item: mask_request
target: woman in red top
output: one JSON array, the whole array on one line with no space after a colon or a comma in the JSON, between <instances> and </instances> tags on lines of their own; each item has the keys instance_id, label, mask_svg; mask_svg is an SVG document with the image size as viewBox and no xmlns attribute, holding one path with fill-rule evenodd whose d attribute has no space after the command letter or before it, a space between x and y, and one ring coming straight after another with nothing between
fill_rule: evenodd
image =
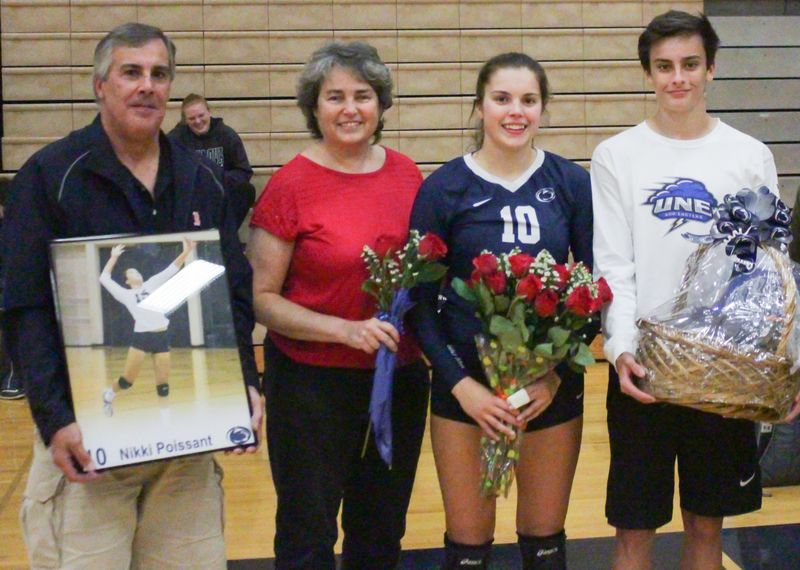
<instances>
[{"instance_id":1,"label":"woman in red top","mask_svg":"<svg viewBox=\"0 0 800 570\"><path fill-rule=\"evenodd\" d=\"M407 238L410 210L422 179L418 168L409 158L379 144L383 112L391 106L391 75L373 47L360 42L334 43L316 51L304 69L298 83L298 104L316 141L273 175L255 207L248 251L254 270L254 302L257 319L270 330L265 344L268 451L278 499L275 542L276 568L335 569L333 549L337 539L336 515L342 504L343 568L394 569L398 564L406 514L424 431L428 392L428 374L415 343L390 324L375 318L375 301L360 289L368 274L360 255L365 244L379 250L400 247ZM399 354L393 397L394 458L391 470L381 461L371 437L364 449L375 353L382 344Z\"/></svg>"}]
</instances>

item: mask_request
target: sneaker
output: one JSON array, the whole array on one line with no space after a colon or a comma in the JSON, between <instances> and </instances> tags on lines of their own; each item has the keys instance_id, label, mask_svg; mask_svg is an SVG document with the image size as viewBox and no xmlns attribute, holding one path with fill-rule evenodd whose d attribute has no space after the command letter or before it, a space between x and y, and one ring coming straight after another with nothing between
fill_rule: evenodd
<instances>
[{"instance_id":1,"label":"sneaker","mask_svg":"<svg viewBox=\"0 0 800 570\"><path fill-rule=\"evenodd\" d=\"M157 393L159 397L165 397L169 395L169 384L165 383L163 384L157 384L156 389L157 389Z\"/></svg>"},{"instance_id":2,"label":"sneaker","mask_svg":"<svg viewBox=\"0 0 800 570\"><path fill-rule=\"evenodd\" d=\"M22 398L25 396L21 381L18 377L14 375L13 367L12 366L0 381L0 399L5 400L13 400Z\"/></svg>"},{"instance_id":3,"label":"sneaker","mask_svg":"<svg viewBox=\"0 0 800 570\"><path fill-rule=\"evenodd\" d=\"M103 409L105 414L109 417L113 416L113 409L112 402L116 395L112 388L106 388L103 393Z\"/></svg>"},{"instance_id":4,"label":"sneaker","mask_svg":"<svg viewBox=\"0 0 800 570\"><path fill-rule=\"evenodd\" d=\"M21 386L9 386L7 387L3 387L0 391L0 400L13 400L20 399L25 397L25 393Z\"/></svg>"}]
</instances>

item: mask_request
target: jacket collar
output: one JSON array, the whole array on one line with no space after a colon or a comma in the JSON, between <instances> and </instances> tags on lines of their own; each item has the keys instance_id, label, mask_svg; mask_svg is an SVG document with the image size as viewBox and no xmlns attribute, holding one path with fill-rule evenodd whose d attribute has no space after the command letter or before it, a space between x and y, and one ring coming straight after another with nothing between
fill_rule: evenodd
<instances>
[{"instance_id":1,"label":"jacket collar","mask_svg":"<svg viewBox=\"0 0 800 570\"><path fill-rule=\"evenodd\" d=\"M126 168L115 154L109 138L102 125L99 112L93 121L87 128L86 133L91 150L86 162L86 168L114 183L114 186L121 189L126 187L128 182L125 176Z\"/></svg>"},{"instance_id":2,"label":"jacket collar","mask_svg":"<svg viewBox=\"0 0 800 570\"><path fill-rule=\"evenodd\" d=\"M189 219L192 201L191 199L200 162L200 158L194 153L186 150L160 132L159 136L160 144L169 148L172 173L173 189L175 193L174 208L174 221L179 224ZM114 187L124 192L129 186L129 180L126 175L126 168L115 154L109 138L102 126L99 113L85 131L91 152L87 159L86 168L112 182Z\"/></svg>"}]
</instances>

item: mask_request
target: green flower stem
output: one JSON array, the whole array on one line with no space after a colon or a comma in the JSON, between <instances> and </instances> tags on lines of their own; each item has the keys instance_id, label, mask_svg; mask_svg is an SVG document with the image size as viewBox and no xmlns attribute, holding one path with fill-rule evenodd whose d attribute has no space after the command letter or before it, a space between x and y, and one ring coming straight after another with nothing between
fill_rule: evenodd
<instances>
[{"instance_id":1,"label":"green flower stem","mask_svg":"<svg viewBox=\"0 0 800 570\"><path fill-rule=\"evenodd\" d=\"M476 338L479 356L490 385L495 394L505 399L512 394L530 384L552 369L552 365L542 357L531 353L527 348L521 347L510 353L505 350L497 338L480 335ZM507 497L514 479L523 432L516 426L512 426L514 433L513 439L501 433L499 441L494 441L486 437L481 438L481 493L488 497L501 495ZM541 373L534 375L528 373L538 364L541 368Z\"/></svg>"}]
</instances>

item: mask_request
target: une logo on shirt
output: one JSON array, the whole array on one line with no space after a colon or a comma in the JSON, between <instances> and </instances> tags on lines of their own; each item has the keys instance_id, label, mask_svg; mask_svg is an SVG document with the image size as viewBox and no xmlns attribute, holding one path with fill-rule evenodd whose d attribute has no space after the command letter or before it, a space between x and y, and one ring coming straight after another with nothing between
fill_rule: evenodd
<instances>
[{"instance_id":1,"label":"une logo on shirt","mask_svg":"<svg viewBox=\"0 0 800 570\"><path fill-rule=\"evenodd\" d=\"M669 232L673 231L689 221L709 222L713 216L713 211L717 204L716 198L710 193L702 182L687 178L676 178L671 182L663 183L659 187L645 190L652 193L642 205L652 206L652 215L662 220L674 220Z\"/></svg>"}]
</instances>

